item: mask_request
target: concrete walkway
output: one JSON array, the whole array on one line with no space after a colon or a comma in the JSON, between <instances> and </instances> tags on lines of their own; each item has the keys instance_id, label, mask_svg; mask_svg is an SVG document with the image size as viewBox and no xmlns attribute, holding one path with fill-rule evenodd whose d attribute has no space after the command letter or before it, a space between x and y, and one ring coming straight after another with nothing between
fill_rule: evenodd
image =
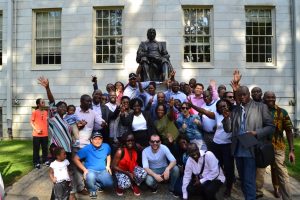
<instances>
[{"instance_id":1,"label":"concrete walkway","mask_svg":"<svg viewBox=\"0 0 300 200\"><path fill-rule=\"evenodd\" d=\"M7 195L5 199L8 200L49 200L51 195L52 184L50 181L48 174L48 168L44 166L39 170L35 169L21 179L9 188L6 188ZM102 193L98 193L98 199L108 200L121 199L139 199L148 200L159 199L163 200L170 199L177 199L168 193L166 184L160 186L158 191L156 194L152 194L146 187L142 187L142 193L140 197L135 197L132 193L132 191L126 191L123 197L119 197L112 191L107 191ZM264 197L260 200L266 200L275 199L272 193L273 188L272 187L270 173L270 169L266 170L264 189L265 187ZM296 180L294 178L290 178L291 184L291 188L293 196L293 199L300 199L300 183ZM238 185L235 185L231 199L234 200L240 200L244 198L240 190ZM77 196L78 199L86 200L91 199L87 196Z\"/></svg>"}]
</instances>

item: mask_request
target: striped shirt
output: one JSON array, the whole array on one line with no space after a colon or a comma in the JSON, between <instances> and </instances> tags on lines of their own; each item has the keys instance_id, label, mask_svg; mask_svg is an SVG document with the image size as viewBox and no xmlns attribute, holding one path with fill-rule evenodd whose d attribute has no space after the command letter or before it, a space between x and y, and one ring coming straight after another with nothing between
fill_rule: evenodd
<instances>
[{"instance_id":1,"label":"striped shirt","mask_svg":"<svg viewBox=\"0 0 300 200\"><path fill-rule=\"evenodd\" d=\"M57 146L64 148L65 151L67 152L71 152L71 133L72 129L70 125L60 117L58 113L56 113L56 107L54 103L51 103L50 105L49 120L48 118L49 126L49 134L51 139L51 143L53 143Z\"/></svg>"}]
</instances>

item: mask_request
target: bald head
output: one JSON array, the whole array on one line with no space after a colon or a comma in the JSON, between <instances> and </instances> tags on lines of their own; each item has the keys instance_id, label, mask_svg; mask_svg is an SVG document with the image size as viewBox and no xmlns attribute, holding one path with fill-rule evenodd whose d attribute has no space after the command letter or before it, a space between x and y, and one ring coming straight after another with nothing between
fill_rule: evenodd
<instances>
[{"instance_id":1,"label":"bald head","mask_svg":"<svg viewBox=\"0 0 300 200\"><path fill-rule=\"evenodd\" d=\"M198 146L194 143L189 143L191 144L188 144L187 152L188 154L192 153L196 151L200 151L199 150Z\"/></svg>"},{"instance_id":2,"label":"bald head","mask_svg":"<svg viewBox=\"0 0 300 200\"><path fill-rule=\"evenodd\" d=\"M247 104L250 100L250 95L249 88L246 86L240 86L237 91L237 97L239 102L243 105Z\"/></svg>"},{"instance_id":3,"label":"bald head","mask_svg":"<svg viewBox=\"0 0 300 200\"><path fill-rule=\"evenodd\" d=\"M212 95L210 91L208 90L207 90L203 92L203 98L206 104L210 104L212 101Z\"/></svg>"},{"instance_id":4,"label":"bald head","mask_svg":"<svg viewBox=\"0 0 300 200\"><path fill-rule=\"evenodd\" d=\"M264 99L268 96L271 95L276 97L275 93L272 91L266 91L263 96L263 100Z\"/></svg>"},{"instance_id":5,"label":"bald head","mask_svg":"<svg viewBox=\"0 0 300 200\"><path fill-rule=\"evenodd\" d=\"M275 107L276 97L275 93L271 91L267 91L266 93L265 91L263 98L264 102L269 108L273 108Z\"/></svg>"},{"instance_id":6,"label":"bald head","mask_svg":"<svg viewBox=\"0 0 300 200\"><path fill-rule=\"evenodd\" d=\"M262 89L258 87L254 87L251 91L251 96L254 101L261 102L262 100Z\"/></svg>"},{"instance_id":7,"label":"bald head","mask_svg":"<svg viewBox=\"0 0 300 200\"><path fill-rule=\"evenodd\" d=\"M200 153L199 149L197 145L193 143L190 143L187 148L187 152L189 156L197 162L198 162L198 161L200 157Z\"/></svg>"},{"instance_id":8,"label":"bald head","mask_svg":"<svg viewBox=\"0 0 300 200\"><path fill-rule=\"evenodd\" d=\"M172 84L172 90L175 94L176 93L179 91L180 87L179 83L177 82L179 81L174 81Z\"/></svg>"}]
</instances>

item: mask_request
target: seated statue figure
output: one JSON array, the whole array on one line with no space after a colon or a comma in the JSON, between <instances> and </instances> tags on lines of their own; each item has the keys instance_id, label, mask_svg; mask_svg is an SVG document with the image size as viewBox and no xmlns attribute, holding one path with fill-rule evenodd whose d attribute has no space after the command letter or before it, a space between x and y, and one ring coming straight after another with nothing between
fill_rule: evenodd
<instances>
[{"instance_id":1,"label":"seated statue figure","mask_svg":"<svg viewBox=\"0 0 300 200\"><path fill-rule=\"evenodd\" d=\"M173 70L172 66L170 62L169 57L170 57L166 49L161 42L156 41L155 39L156 35L156 31L154 28L150 28L147 32L147 36L148 40L143 42L141 42L137 51L137 55L136 60L138 64L139 62L139 66L137 70L137 74L141 77L142 81L163 81L167 80L169 75Z\"/></svg>"}]
</instances>

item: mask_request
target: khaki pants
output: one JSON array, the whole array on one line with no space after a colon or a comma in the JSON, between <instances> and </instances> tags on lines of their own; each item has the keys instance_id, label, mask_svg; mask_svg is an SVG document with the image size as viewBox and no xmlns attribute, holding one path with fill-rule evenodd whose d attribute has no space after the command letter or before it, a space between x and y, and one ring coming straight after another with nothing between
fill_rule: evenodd
<instances>
[{"instance_id":1,"label":"khaki pants","mask_svg":"<svg viewBox=\"0 0 300 200\"><path fill-rule=\"evenodd\" d=\"M266 172L266 168L257 168L256 171L256 195L262 195L263 193L264 177L264 176Z\"/></svg>"},{"instance_id":2,"label":"khaki pants","mask_svg":"<svg viewBox=\"0 0 300 200\"><path fill-rule=\"evenodd\" d=\"M287 200L291 199L290 186L289 177L287 169L284 163L285 159L285 151L283 150L276 150L275 148L275 161L271 168L272 181L274 189L276 188L276 189L280 188L280 190L282 197L283 200Z\"/></svg>"}]
</instances>

